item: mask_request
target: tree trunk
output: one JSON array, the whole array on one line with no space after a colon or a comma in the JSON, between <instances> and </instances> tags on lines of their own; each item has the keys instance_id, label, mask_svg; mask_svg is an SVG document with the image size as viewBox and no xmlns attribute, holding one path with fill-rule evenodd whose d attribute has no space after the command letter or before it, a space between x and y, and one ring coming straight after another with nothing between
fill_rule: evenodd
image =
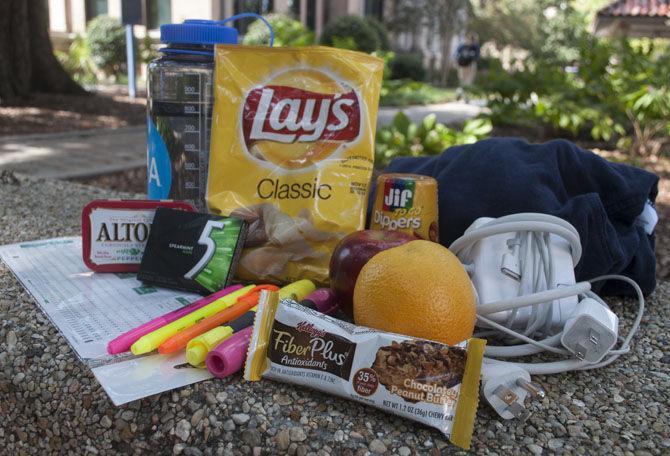
<instances>
[{"instance_id":1,"label":"tree trunk","mask_svg":"<svg viewBox=\"0 0 670 456\"><path fill-rule=\"evenodd\" d=\"M0 104L13 99L27 97L36 92L69 93L86 93L84 89L71 79L54 56L48 32L48 13L47 0L1 0L0 5Z\"/></svg>"},{"instance_id":2,"label":"tree trunk","mask_svg":"<svg viewBox=\"0 0 670 456\"><path fill-rule=\"evenodd\" d=\"M446 87L448 81L449 73L452 67L452 41L454 34L451 28L450 30L444 32L441 37L442 53L441 70L440 72L439 85Z\"/></svg>"}]
</instances>

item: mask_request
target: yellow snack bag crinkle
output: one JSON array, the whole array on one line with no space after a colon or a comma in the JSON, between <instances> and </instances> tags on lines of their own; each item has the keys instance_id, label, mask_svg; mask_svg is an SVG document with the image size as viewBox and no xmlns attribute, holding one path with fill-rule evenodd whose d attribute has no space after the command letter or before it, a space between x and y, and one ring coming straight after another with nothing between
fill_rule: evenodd
<instances>
[{"instance_id":1,"label":"yellow snack bag crinkle","mask_svg":"<svg viewBox=\"0 0 670 456\"><path fill-rule=\"evenodd\" d=\"M283 282L305 278L324 285L328 279L328 265L330 254L341 238L351 232L364 228L367 199L374 158L374 138L383 64L380 59L361 53L325 47L275 48L219 45L216 49L215 105L212 122L212 139L207 198L209 208L212 212L244 218L250 226L245 250L240 261L238 275L244 279Z\"/></svg>"}]
</instances>

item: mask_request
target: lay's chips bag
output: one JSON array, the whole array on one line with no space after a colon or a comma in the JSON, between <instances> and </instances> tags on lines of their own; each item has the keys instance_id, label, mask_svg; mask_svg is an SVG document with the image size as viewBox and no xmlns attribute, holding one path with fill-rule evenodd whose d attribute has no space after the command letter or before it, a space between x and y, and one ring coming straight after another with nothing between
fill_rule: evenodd
<instances>
[{"instance_id":1,"label":"lay's chips bag","mask_svg":"<svg viewBox=\"0 0 670 456\"><path fill-rule=\"evenodd\" d=\"M238 270L239 278L283 283L306 278L324 285L328 280L328 265L331 253L341 238L350 233L364 228L367 197L373 167L376 121L383 66L383 60L362 53L325 47L275 48L220 45L216 47L215 107L213 117L207 200L210 210L221 215L243 218L249 225L247 240Z\"/></svg>"}]
</instances>

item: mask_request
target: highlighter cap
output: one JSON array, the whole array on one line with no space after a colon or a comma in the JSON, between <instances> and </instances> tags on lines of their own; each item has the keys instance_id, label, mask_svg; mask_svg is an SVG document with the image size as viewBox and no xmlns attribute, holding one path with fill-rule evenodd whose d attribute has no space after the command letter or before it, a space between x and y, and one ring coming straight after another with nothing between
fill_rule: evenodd
<instances>
[{"instance_id":1,"label":"highlighter cap","mask_svg":"<svg viewBox=\"0 0 670 456\"><path fill-rule=\"evenodd\" d=\"M207 354L207 350L203 345L199 344L195 344L186 350L186 359L188 363L195 367L202 366Z\"/></svg>"},{"instance_id":2,"label":"highlighter cap","mask_svg":"<svg viewBox=\"0 0 670 456\"><path fill-rule=\"evenodd\" d=\"M135 342L131 345L131 351L133 355L139 355L153 351L156 348L152 346L150 341L144 338L140 338Z\"/></svg>"},{"instance_id":3,"label":"highlighter cap","mask_svg":"<svg viewBox=\"0 0 670 456\"><path fill-rule=\"evenodd\" d=\"M210 351L217 346L224 340L233 334L233 329L229 326L221 326L212 329L190 340L186 347L186 359L188 363L195 367L201 368L205 368L205 360L208 353Z\"/></svg>"},{"instance_id":4,"label":"highlighter cap","mask_svg":"<svg viewBox=\"0 0 670 456\"><path fill-rule=\"evenodd\" d=\"M296 301L299 301L303 299L308 295L313 292L316 288L313 282L307 279L303 279L292 283L283 287L279 290L279 294L280 298L285 299L292 299Z\"/></svg>"},{"instance_id":5,"label":"highlighter cap","mask_svg":"<svg viewBox=\"0 0 670 456\"><path fill-rule=\"evenodd\" d=\"M209 352L206 358L206 365L211 374L219 378L225 378L241 370L244 364L251 334L253 327L250 326L236 333L222 342L213 350Z\"/></svg>"},{"instance_id":6,"label":"highlighter cap","mask_svg":"<svg viewBox=\"0 0 670 456\"><path fill-rule=\"evenodd\" d=\"M310 293L303 301L308 301L314 305L307 306L313 308L319 312L330 315L336 312L340 308L334 292L329 288L320 288Z\"/></svg>"}]
</instances>

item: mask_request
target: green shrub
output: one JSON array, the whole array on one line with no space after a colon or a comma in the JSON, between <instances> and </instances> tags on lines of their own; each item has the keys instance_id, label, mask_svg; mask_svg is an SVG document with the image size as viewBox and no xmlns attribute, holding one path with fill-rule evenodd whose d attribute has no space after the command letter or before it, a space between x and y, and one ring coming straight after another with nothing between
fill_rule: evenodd
<instances>
[{"instance_id":1,"label":"green shrub","mask_svg":"<svg viewBox=\"0 0 670 456\"><path fill-rule=\"evenodd\" d=\"M324 29L321 38L321 44L331 46L335 46L337 42L353 43L355 50L357 50L369 53L381 49L381 44L377 33L368 23L365 19L357 16L342 16L328 23ZM349 37L352 41L348 41Z\"/></svg>"},{"instance_id":2,"label":"green shrub","mask_svg":"<svg viewBox=\"0 0 670 456\"><path fill-rule=\"evenodd\" d=\"M453 90L433 86L427 83L417 81L405 80L384 80L381 91L380 105L385 106L405 106L418 104L422 105L438 103L443 103L455 99L455 94Z\"/></svg>"},{"instance_id":3,"label":"green shrub","mask_svg":"<svg viewBox=\"0 0 670 456\"><path fill-rule=\"evenodd\" d=\"M115 76L122 72L125 66L126 56L125 29L117 19L106 16L98 16L89 22L87 31L86 40L91 56L92 60L98 68L106 74Z\"/></svg>"},{"instance_id":4,"label":"green shrub","mask_svg":"<svg viewBox=\"0 0 670 456\"><path fill-rule=\"evenodd\" d=\"M447 148L456 145L473 143L487 135L492 129L491 122L487 119L473 119L466 122L461 130L453 129L437 122L434 114L427 115L420 124L413 123L401 110L394 118L392 124L379 129L376 136L375 151L375 166L384 167L394 158L400 156L413 156L436 155L442 152Z\"/></svg>"},{"instance_id":5,"label":"green shrub","mask_svg":"<svg viewBox=\"0 0 670 456\"><path fill-rule=\"evenodd\" d=\"M358 46L355 41L353 37L349 36L350 37L344 37L334 36L332 40L332 47L348 50L357 51L359 50Z\"/></svg>"},{"instance_id":6,"label":"green shrub","mask_svg":"<svg viewBox=\"0 0 670 456\"><path fill-rule=\"evenodd\" d=\"M478 93L486 98L493 123L497 125L545 125L557 133L608 141L619 138L619 145L635 153L650 154L657 153L667 146L670 127L670 93L667 83L670 78L670 50L660 54L652 42L623 40L614 41L585 37L578 48L580 64L576 73L567 73L561 65L538 58L531 59L521 71L505 72L498 62L492 61L490 69L478 78Z\"/></svg>"},{"instance_id":7,"label":"green shrub","mask_svg":"<svg viewBox=\"0 0 670 456\"><path fill-rule=\"evenodd\" d=\"M379 43L379 50L384 51L390 50L390 41L386 27L380 21L373 17L365 17L365 21L370 28L373 29L377 36Z\"/></svg>"},{"instance_id":8,"label":"green shrub","mask_svg":"<svg viewBox=\"0 0 670 456\"><path fill-rule=\"evenodd\" d=\"M626 116L629 120L632 137L629 142L631 151L642 154L656 154L670 149L670 91L668 84L670 77L670 46L665 45L664 49L657 49L657 44L653 41L642 41L633 45L628 40L621 44L623 49L619 54L619 64L612 71L612 83L617 99L623 103Z\"/></svg>"},{"instance_id":9,"label":"green shrub","mask_svg":"<svg viewBox=\"0 0 670 456\"><path fill-rule=\"evenodd\" d=\"M422 54L416 53L403 53L401 54L397 53L389 65L391 72L391 79L409 79L417 81L424 81L426 72L423 62Z\"/></svg>"},{"instance_id":10,"label":"green shrub","mask_svg":"<svg viewBox=\"0 0 670 456\"><path fill-rule=\"evenodd\" d=\"M70 45L67 52L55 50L55 55L63 67L74 80L80 84L85 86L97 83L96 69L91 58L90 51L86 41L81 35L77 35L73 40Z\"/></svg>"},{"instance_id":11,"label":"green shrub","mask_svg":"<svg viewBox=\"0 0 670 456\"><path fill-rule=\"evenodd\" d=\"M138 46L137 59L140 63L148 64L149 63L160 56L160 54L156 48L153 40L150 35L146 34L143 39L138 41L137 46Z\"/></svg>"},{"instance_id":12,"label":"green shrub","mask_svg":"<svg viewBox=\"0 0 670 456\"><path fill-rule=\"evenodd\" d=\"M383 80L386 81L390 79L391 72L390 67L390 63L395 57L395 53L392 51L383 51L379 50L372 53L373 56L380 58L384 61Z\"/></svg>"},{"instance_id":13,"label":"green shrub","mask_svg":"<svg viewBox=\"0 0 670 456\"><path fill-rule=\"evenodd\" d=\"M303 26L300 22L282 14L270 14L265 17L271 25L273 29L275 38L274 43L275 46L307 46L314 43L314 35L310 30ZM269 31L266 25L260 20L255 20L249 27L243 39L243 44L248 45L266 45L269 41Z\"/></svg>"}]
</instances>

